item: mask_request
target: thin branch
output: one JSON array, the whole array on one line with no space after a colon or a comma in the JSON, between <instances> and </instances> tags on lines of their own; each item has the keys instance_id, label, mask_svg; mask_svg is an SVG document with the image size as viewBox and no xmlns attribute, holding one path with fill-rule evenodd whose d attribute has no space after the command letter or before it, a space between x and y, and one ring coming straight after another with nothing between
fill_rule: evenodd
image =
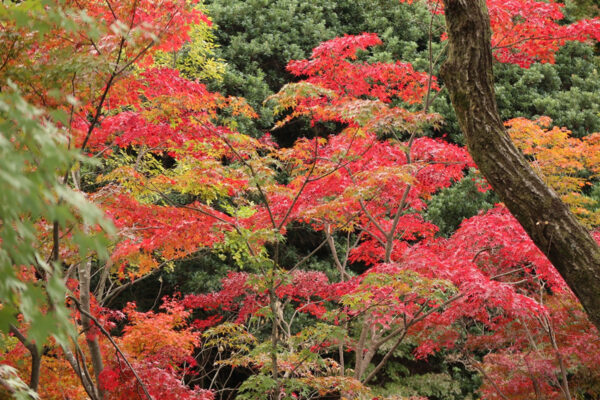
<instances>
[{"instance_id":1,"label":"thin branch","mask_svg":"<svg viewBox=\"0 0 600 400\"><path fill-rule=\"evenodd\" d=\"M154 274L155 272L160 271L160 268L173 260L171 259L166 261L165 261L152 270L151 272L138 278L129 281L124 284L113 289L110 289L106 295L102 298L102 302L100 304L107 306L111 304L115 296L116 296L129 287L134 285L146 279Z\"/></svg>"},{"instance_id":2,"label":"thin branch","mask_svg":"<svg viewBox=\"0 0 600 400\"><path fill-rule=\"evenodd\" d=\"M315 147L314 151L315 153L314 160L315 160L311 167L311 168L303 183L296 194L292 202L286 212L279 225L277 228L278 231L281 230L296 204L307 185L311 181L310 179L315 169L317 164L318 150L318 142L319 141L315 140Z\"/></svg>"},{"instance_id":3,"label":"thin branch","mask_svg":"<svg viewBox=\"0 0 600 400\"><path fill-rule=\"evenodd\" d=\"M481 366L474 360L469 359L469 364L479 371L483 377L489 381L496 392L501 398L505 400L509 400L509 398L505 395L503 393L500 389L495 381L489 377L489 376Z\"/></svg>"},{"instance_id":4,"label":"thin branch","mask_svg":"<svg viewBox=\"0 0 600 400\"><path fill-rule=\"evenodd\" d=\"M228 140L224 136L219 134L215 129L209 128L215 135L223 141L226 145L236 156L249 171L255 181L255 185L262 199L264 205L267 211L272 225L274 229L277 229L277 224L275 221L268 199L259 182L257 174L255 170L250 163L247 162Z\"/></svg>"},{"instance_id":5,"label":"thin branch","mask_svg":"<svg viewBox=\"0 0 600 400\"><path fill-rule=\"evenodd\" d=\"M403 326L396 329L389 334L378 341L374 344L378 347L390 340L397 335L401 333L404 329L408 329L410 327L423 320L433 313L442 310L447 306L466 295L463 293L459 293L450 298L443 303L431 309L417 317L408 322L407 327Z\"/></svg>"},{"instance_id":6,"label":"thin branch","mask_svg":"<svg viewBox=\"0 0 600 400\"><path fill-rule=\"evenodd\" d=\"M114 10L113 9L111 4L109 0L105 0L106 3L115 21L119 20Z\"/></svg>"},{"instance_id":7,"label":"thin branch","mask_svg":"<svg viewBox=\"0 0 600 400\"><path fill-rule=\"evenodd\" d=\"M325 239L313 250L294 265L290 270L291 271L296 269L303 264L315 254L326 244L327 244L327 239Z\"/></svg>"},{"instance_id":8,"label":"thin branch","mask_svg":"<svg viewBox=\"0 0 600 400\"><path fill-rule=\"evenodd\" d=\"M111 343L117 352L120 354L124 361L132 372L138 383L140 385L146 396L150 400L154 400L152 396L149 393L145 385L129 361L125 355L109 333L93 315L82 309L80 303L75 297L71 296L66 296L73 301L77 308L80 313L83 314L94 322L96 326L107 338Z\"/></svg>"},{"instance_id":9,"label":"thin branch","mask_svg":"<svg viewBox=\"0 0 600 400\"><path fill-rule=\"evenodd\" d=\"M79 378L85 390L89 397L93 400L97 400L97 395L95 394L94 387L91 381L88 381L86 377L82 371L80 367L79 362L72 353L70 349L63 345L61 345L64 354L66 359Z\"/></svg>"},{"instance_id":10,"label":"thin branch","mask_svg":"<svg viewBox=\"0 0 600 400\"><path fill-rule=\"evenodd\" d=\"M335 264L337 269L340 274L341 281L344 281L350 276L346 273L344 265L340 261L330 229L330 225L326 224L324 232L325 232L326 238L328 244Z\"/></svg>"},{"instance_id":11,"label":"thin branch","mask_svg":"<svg viewBox=\"0 0 600 400\"><path fill-rule=\"evenodd\" d=\"M17 42L18 38L18 36L15 36L15 38L12 42L9 49L8 49L6 53L6 57L2 64L0 66L0 71L2 71L8 63L11 58L11 53L15 46Z\"/></svg>"},{"instance_id":12,"label":"thin branch","mask_svg":"<svg viewBox=\"0 0 600 400\"><path fill-rule=\"evenodd\" d=\"M76 360L79 373L84 375L79 375L85 388L85 384L83 380L84 376L87 383L88 382L92 392L91 398L96 399L100 397L96 391L93 382L92 378L87 367L87 363L84 354L76 340L73 340L76 351L77 358L76 356L75 360ZM78 360L81 359L81 362Z\"/></svg>"}]
</instances>

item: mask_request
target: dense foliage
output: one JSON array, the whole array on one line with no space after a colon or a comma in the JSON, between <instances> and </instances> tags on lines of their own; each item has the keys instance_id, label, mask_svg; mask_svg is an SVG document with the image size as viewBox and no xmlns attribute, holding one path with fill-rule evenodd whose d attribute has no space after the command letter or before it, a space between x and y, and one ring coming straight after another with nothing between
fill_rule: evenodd
<instances>
[{"instance_id":1,"label":"dense foliage","mask_svg":"<svg viewBox=\"0 0 600 400\"><path fill-rule=\"evenodd\" d=\"M565 282L491 191L463 146L442 82L436 76L446 43L439 2L250 0L195 3L184 0L151 1L37 0L0 5L0 260L0 395L19 398L68 399L421 399L554 399L595 398L600 392L600 337ZM575 20L575 14L564 15L562 5L531 0L490 1L499 103L510 135L534 167L591 231L600 227L600 145L597 70L599 59L592 41L600 39L600 20ZM591 14L591 5L575 10Z\"/></svg>"}]
</instances>

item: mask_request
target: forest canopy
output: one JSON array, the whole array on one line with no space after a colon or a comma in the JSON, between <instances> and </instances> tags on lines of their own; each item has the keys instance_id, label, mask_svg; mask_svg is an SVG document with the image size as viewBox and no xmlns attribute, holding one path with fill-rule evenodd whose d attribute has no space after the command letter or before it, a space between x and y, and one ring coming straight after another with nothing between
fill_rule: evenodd
<instances>
[{"instance_id":1,"label":"forest canopy","mask_svg":"<svg viewBox=\"0 0 600 400\"><path fill-rule=\"evenodd\" d=\"M449 92L451 80L439 70L450 54L443 3L435 0L162 0L30 0L1 2L0 9L0 349L0 397L23 399L325 400L330 399L592 399L600 397L600 334L571 288L499 198L470 155ZM552 189L596 242L600 242L600 22L598 6L586 1L488 0L495 97L505 130L542 182Z\"/></svg>"}]
</instances>

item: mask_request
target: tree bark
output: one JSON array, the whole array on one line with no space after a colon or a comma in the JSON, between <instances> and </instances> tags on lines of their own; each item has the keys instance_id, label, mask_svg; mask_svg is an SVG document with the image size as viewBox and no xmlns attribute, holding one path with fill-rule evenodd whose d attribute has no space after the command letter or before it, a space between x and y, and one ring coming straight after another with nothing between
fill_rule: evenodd
<instances>
[{"instance_id":1,"label":"tree bark","mask_svg":"<svg viewBox=\"0 0 600 400\"><path fill-rule=\"evenodd\" d=\"M40 378L40 373L42 357L38 348L36 344L29 341L17 328L17 327L11 324L9 327L9 332L13 334L23 345L30 352L31 358L31 370L29 388L36 392L38 391L39 382Z\"/></svg>"},{"instance_id":2,"label":"tree bark","mask_svg":"<svg viewBox=\"0 0 600 400\"><path fill-rule=\"evenodd\" d=\"M81 309L81 323L86 335L86 342L89 350L94 373L96 381L97 394L101 400L105 398L105 392L100 384L100 374L104 368L100 346L96 336L89 333L92 328L92 321L89 316L91 313L91 294L90 290L91 274L91 261L83 261L79 265L78 272L80 292L80 297L79 301Z\"/></svg>"},{"instance_id":3,"label":"tree bark","mask_svg":"<svg viewBox=\"0 0 600 400\"><path fill-rule=\"evenodd\" d=\"M510 211L517 219L539 249L548 257L582 304L593 324L600 330L600 248L587 230L577 220L553 190L549 188L533 170L523 155L510 140L497 110L493 81L490 22L485 0L444 0L449 46L448 58L441 71L441 75L447 87L470 153L482 173Z\"/></svg>"}]
</instances>

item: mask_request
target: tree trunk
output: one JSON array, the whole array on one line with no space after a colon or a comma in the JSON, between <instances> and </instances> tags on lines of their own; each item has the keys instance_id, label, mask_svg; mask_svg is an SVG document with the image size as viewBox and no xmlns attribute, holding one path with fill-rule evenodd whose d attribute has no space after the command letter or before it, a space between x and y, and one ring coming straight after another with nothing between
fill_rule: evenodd
<instances>
[{"instance_id":1,"label":"tree trunk","mask_svg":"<svg viewBox=\"0 0 600 400\"><path fill-rule=\"evenodd\" d=\"M16 326L10 324L9 328L9 332L13 334L22 344L30 352L31 358L31 370L29 388L36 392L38 391L39 382L40 378L40 373L42 357L38 348L36 344L31 342L18 330Z\"/></svg>"},{"instance_id":2,"label":"tree trunk","mask_svg":"<svg viewBox=\"0 0 600 400\"><path fill-rule=\"evenodd\" d=\"M89 331L93 328L92 321L89 317L91 313L91 294L90 290L91 274L91 261L82 260L79 265L78 274L80 286L80 306L83 311L81 314L81 323L86 335L86 342L89 350L94 373L96 381L97 394L100 399L105 399L105 392L100 383L100 374L104 368L100 346L96 335L92 335Z\"/></svg>"},{"instance_id":3,"label":"tree trunk","mask_svg":"<svg viewBox=\"0 0 600 400\"><path fill-rule=\"evenodd\" d=\"M532 169L523 155L512 143L498 114L493 83L490 18L484 0L444 0L446 21L449 40L449 51L448 58L441 71L441 75L447 87L470 153L482 173L510 211L514 215L537 246L549 259L579 299L594 325L600 330L600 248L588 232L575 218L568 208Z\"/></svg>"}]
</instances>

